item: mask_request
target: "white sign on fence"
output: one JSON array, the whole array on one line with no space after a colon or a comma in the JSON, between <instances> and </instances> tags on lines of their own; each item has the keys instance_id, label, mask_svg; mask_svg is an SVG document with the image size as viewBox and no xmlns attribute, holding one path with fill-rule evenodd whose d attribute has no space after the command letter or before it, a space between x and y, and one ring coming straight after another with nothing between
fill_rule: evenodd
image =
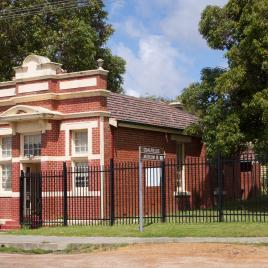
<instances>
[{"instance_id":1,"label":"white sign on fence","mask_svg":"<svg viewBox=\"0 0 268 268\"><path fill-rule=\"evenodd\" d=\"M140 156L140 160L147 161L145 160L152 161L160 161L164 160L165 156L165 153L163 148L150 147L140 146L139 148Z\"/></svg>"},{"instance_id":2,"label":"white sign on fence","mask_svg":"<svg viewBox=\"0 0 268 268\"><path fill-rule=\"evenodd\" d=\"M142 163L144 161L164 161L165 157L165 153L163 148L149 147L143 146L139 146L139 228L142 233L143 229L143 183L142 178L143 174ZM151 174L156 172L156 171L155 167L154 169L147 169L146 174L146 180L147 186L156 186L160 185L160 177L161 169L157 169L157 173L155 174ZM153 176L152 175L157 175L157 176L153 178Z\"/></svg>"}]
</instances>

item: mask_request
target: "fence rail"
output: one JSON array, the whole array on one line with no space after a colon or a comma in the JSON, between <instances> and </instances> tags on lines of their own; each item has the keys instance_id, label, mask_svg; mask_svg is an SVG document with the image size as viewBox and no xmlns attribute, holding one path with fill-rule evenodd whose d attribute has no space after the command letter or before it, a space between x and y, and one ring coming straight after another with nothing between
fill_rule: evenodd
<instances>
[{"instance_id":1,"label":"fence rail","mask_svg":"<svg viewBox=\"0 0 268 268\"><path fill-rule=\"evenodd\" d=\"M212 160L201 158L187 157L183 163L175 160L167 160L163 162L144 162L142 170L143 209L144 221L148 223L163 221L162 222L191 223L196 222L218 222L222 221L231 222L251 221L262 222L268 221L268 160L259 159L252 155L243 156L230 159L219 158ZM41 226L84 225L90 225L103 224L107 225L120 224L139 224L139 164L135 162L114 163L112 159L109 165L71 168L64 163L62 170L48 171L26 174L22 170L20 180L21 202L20 206L21 224L30 226L34 228Z\"/></svg>"}]
</instances>

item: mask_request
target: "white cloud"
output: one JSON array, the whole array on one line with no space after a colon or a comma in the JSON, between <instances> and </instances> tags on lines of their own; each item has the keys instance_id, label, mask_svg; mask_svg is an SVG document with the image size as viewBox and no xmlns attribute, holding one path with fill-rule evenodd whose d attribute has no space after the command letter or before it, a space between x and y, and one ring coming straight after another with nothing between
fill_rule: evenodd
<instances>
[{"instance_id":1,"label":"white cloud","mask_svg":"<svg viewBox=\"0 0 268 268\"><path fill-rule=\"evenodd\" d=\"M190 82L183 70L179 69L176 62L180 61L187 65L187 58L181 54L166 40L161 36L152 35L140 39L139 44L139 49L136 54L122 43L116 48L116 53L124 58L127 62L127 72L125 78L125 89L128 94L135 95L144 95L171 96L173 97L179 94L179 89L186 86Z\"/></svg>"},{"instance_id":2,"label":"white cloud","mask_svg":"<svg viewBox=\"0 0 268 268\"><path fill-rule=\"evenodd\" d=\"M123 30L129 37L136 38L140 38L148 34L148 30L145 27L142 22L137 20L137 19L133 17L128 17L123 24Z\"/></svg>"},{"instance_id":3,"label":"white cloud","mask_svg":"<svg viewBox=\"0 0 268 268\"><path fill-rule=\"evenodd\" d=\"M122 40L120 44L113 44L115 53L124 58L127 62L124 87L127 93L134 96L147 95L154 95L168 97L173 97L179 94L182 89L192 82L198 80L192 71L197 64L199 53L208 53L205 43L198 31L198 25L202 11L208 4L224 5L228 0L136 0L132 8L133 12L127 12L120 21L116 21L116 25L120 33L128 39ZM210 66L207 62L205 65ZM138 11L136 15L134 11ZM185 52L181 51L185 48Z\"/></svg>"},{"instance_id":4,"label":"white cloud","mask_svg":"<svg viewBox=\"0 0 268 268\"><path fill-rule=\"evenodd\" d=\"M110 4L110 10L109 15L112 16L114 15L122 9L125 5L125 0L112 0L107 0L107 3L106 4ZM109 1L111 2L109 3L108 1ZM106 2L105 0L104 3Z\"/></svg>"},{"instance_id":5,"label":"white cloud","mask_svg":"<svg viewBox=\"0 0 268 268\"><path fill-rule=\"evenodd\" d=\"M171 40L174 40L179 43L183 43L199 45L205 44L205 42L202 38L198 30L198 25L201 17L201 13L204 8L208 5L223 5L228 1L226 0L177 0L173 2L174 4L168 16L167 16L160 22L160 26L162 31L165 36ZM160 3L165 4L168 0L156 0Z\"/></svg>"}]
</instances>

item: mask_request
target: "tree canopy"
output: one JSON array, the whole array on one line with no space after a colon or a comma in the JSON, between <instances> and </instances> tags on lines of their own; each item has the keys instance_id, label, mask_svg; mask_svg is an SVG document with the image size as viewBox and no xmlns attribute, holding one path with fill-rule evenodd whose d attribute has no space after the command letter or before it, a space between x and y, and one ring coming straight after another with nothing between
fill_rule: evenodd
<instances>
[{"instance_id":1,"label":"tree canopy","mask_svg":"<svg viewBox=\"0 0 268 268\"><path fill-rule=\"evenodd\" d=\"M249 143L253 144L258 152L268 152L268 0L230 0L223 8L216 6L207 6L202 13L199 29L211 49L223 50L228 61L228 68L225 70L217 68L205 68L201 73L201 82L192 84L184 90L180 98L187 110L196 114L200 118L197 124L189 128L187 132L195 135L200 134L207 147L208 154L212 155L219 150L226 155L236 153Z\"/></svg>"},{"instance_id":2,"label":"tree canopy","mask_svg":"<svg viewBox=\"0 0 268 268\"><path fill-rule=\"evenodd\" d=\"M63 68L70 72L79 71L96 68L96 60L101 57L104 61L104 68L109 70L108 81L108 86L111 91L118 92L122 92L123 74L125 71L125 62L122 58L112 55L111 51L106 46L106 42L113 33L113 29L111 25L107 23L107 13L104 8L104 4L102 0L85 0L81 1L75 0L62 1L48 0L1 0L0 5L0 81L12 80L13 72L12 68L21 64L23 59L29 54L33 53L48 57L52 60L63 64ZM17 12L23 10L25 15L21 16ZM34 12L24 12L28 9ZM2 14L9 14L5 16Z\"/></svg>"}]
</instances>

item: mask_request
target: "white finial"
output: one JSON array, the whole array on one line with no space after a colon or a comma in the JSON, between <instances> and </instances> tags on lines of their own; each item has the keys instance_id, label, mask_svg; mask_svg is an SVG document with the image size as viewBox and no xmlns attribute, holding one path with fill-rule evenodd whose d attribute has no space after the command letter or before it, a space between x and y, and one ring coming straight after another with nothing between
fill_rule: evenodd
<instances>
[{"instance_id":1,"label":"white finial","mask_svg":"<svg viewBox=\"0 0 268 268\"><path fill-rule=\"evenodd\" d=\"M103 59L99 59L97 60L98 68L99 69L104 69L102 68L104 61Z\"/></svg>"}]
</instances>

